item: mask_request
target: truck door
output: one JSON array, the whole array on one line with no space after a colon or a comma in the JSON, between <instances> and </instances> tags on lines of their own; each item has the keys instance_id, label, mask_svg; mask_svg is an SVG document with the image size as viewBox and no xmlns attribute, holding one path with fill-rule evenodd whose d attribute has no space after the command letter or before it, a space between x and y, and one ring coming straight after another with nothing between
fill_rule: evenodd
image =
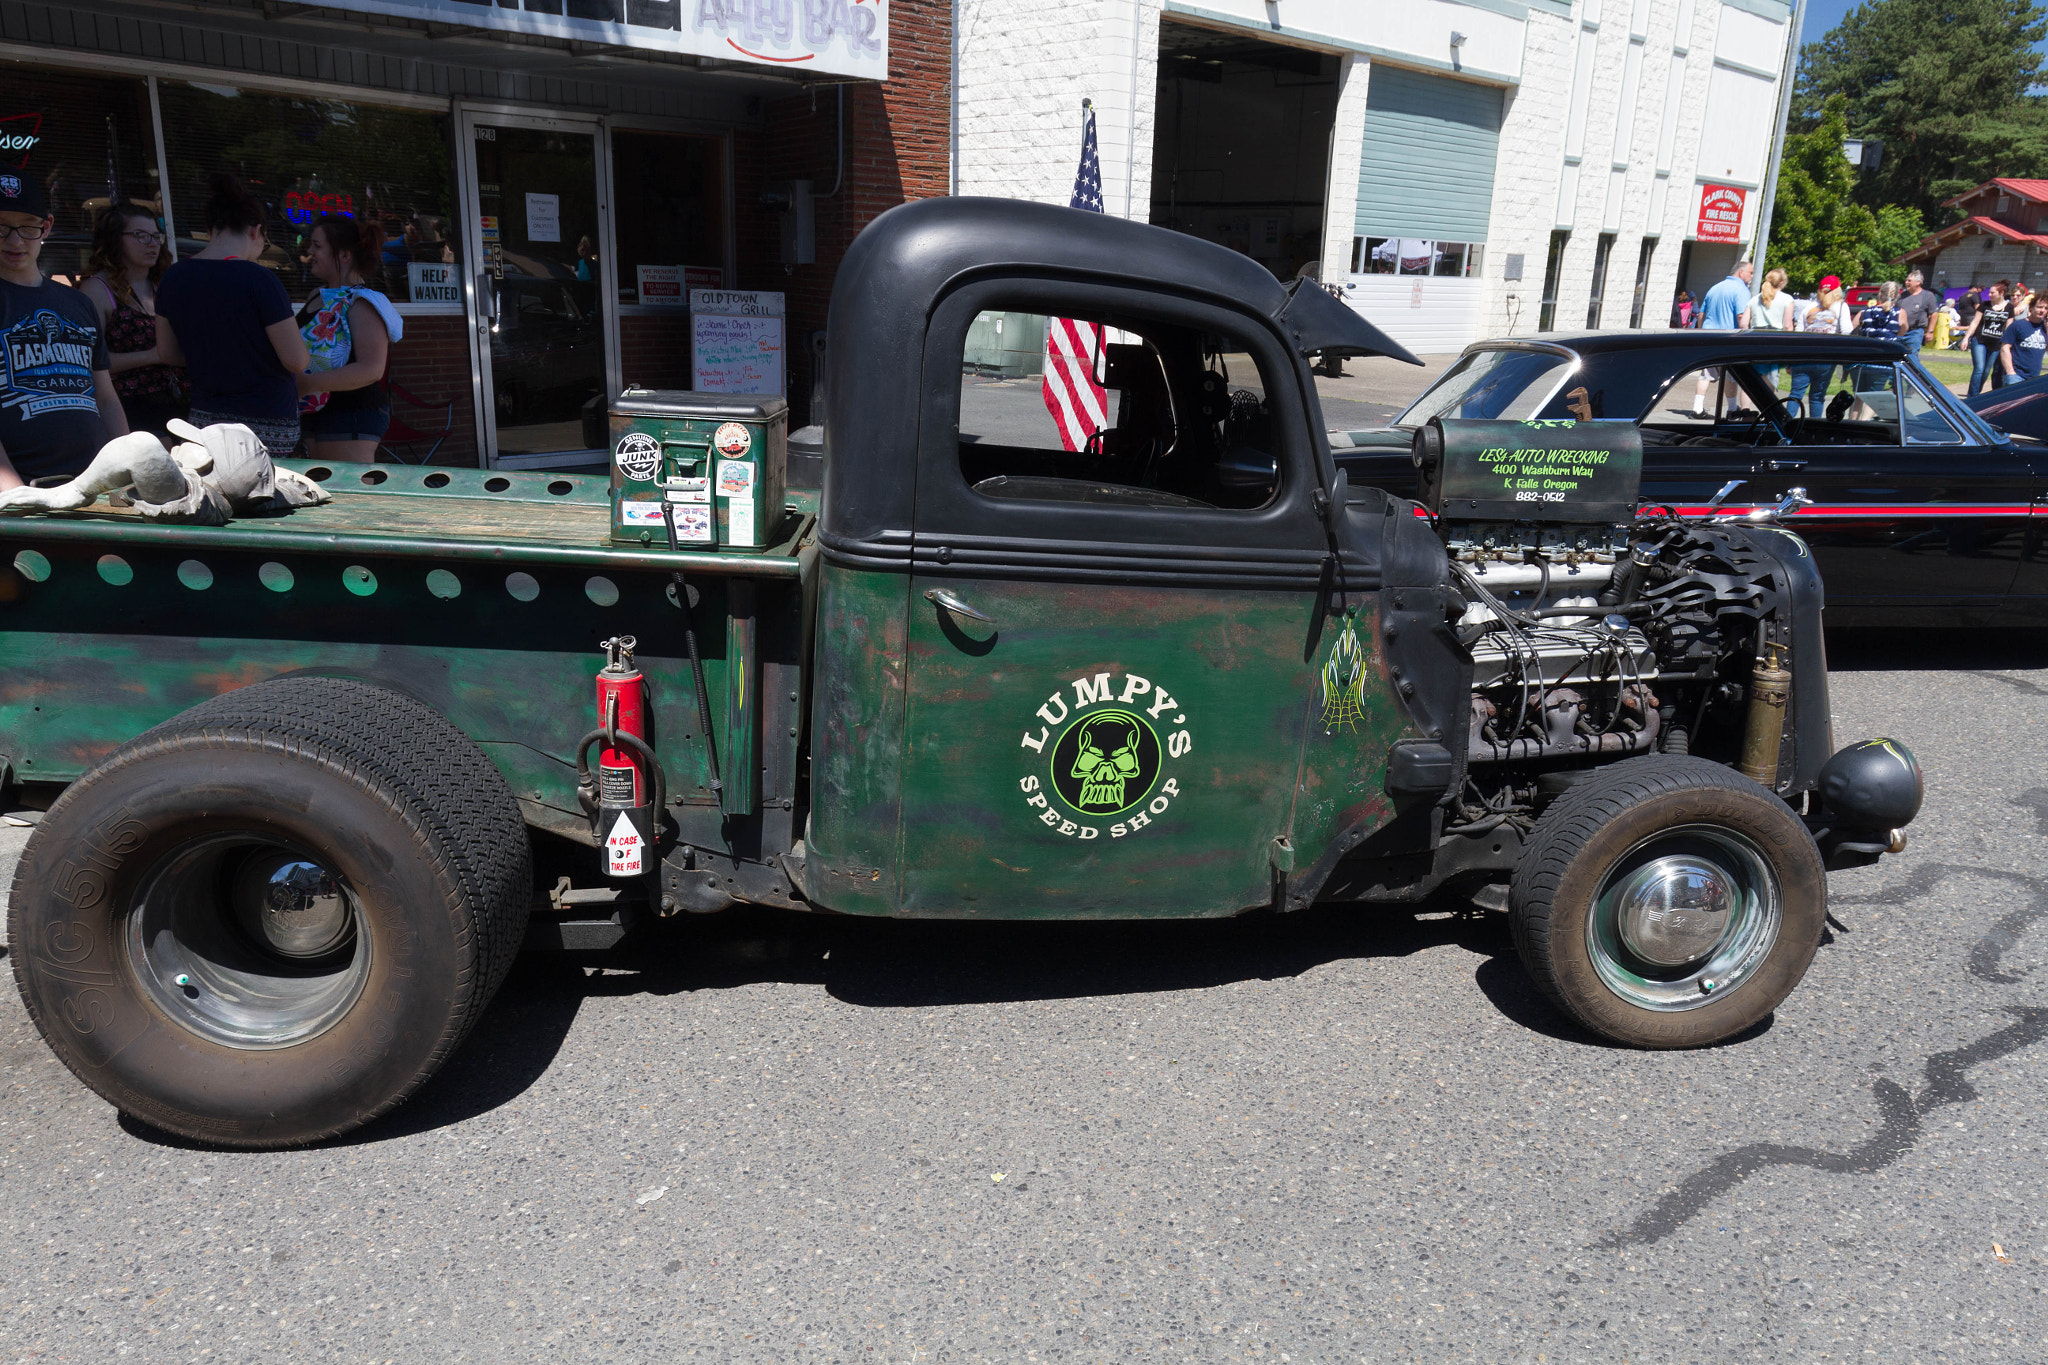
<instances>
[{"instance_id":1,"label":"truck door","mask_svg":"<svg viewBox=\"0 0 2048 1365\"><path fill-rule=\"evenodd\" d=\"M1311 422L1292 361L1264 322L1226 309L1146 292L1038 280L993 280L960 288L935 308L926 338L909 625L901 831L902 905L906 913L1060 918L1225 915L1273 899L1275 840L1288 834L1317 670L1307 656L1326 542L1316 515ZM1036 373L1051 330L1052 375Z\"/></svg>"}]
</instances>

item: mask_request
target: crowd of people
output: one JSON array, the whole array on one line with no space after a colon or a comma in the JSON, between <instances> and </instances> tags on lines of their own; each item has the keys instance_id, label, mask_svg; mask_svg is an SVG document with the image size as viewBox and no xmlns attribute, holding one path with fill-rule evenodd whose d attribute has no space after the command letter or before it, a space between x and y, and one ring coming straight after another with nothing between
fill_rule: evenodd
<instances>
[{"instance_id":1,"label":"crowd of people","mask_svg":"<svg viewBox=\"0 0 2048 1365\"><path fill-rule=\"evenodd\" d=\"M1902 281L1880 282L1873 297L1859 307L1850 307L1842 281L1833 274L1820 279L1811 296L1792 295L1785 270L1772 269L1752 294L1754 263L1744 260L1698 301L1682 288L1675 297L1670 318L1671 328L1797 331L1827 335L1860 335L1901 341L1916 355L1925 349L1965 351L1972 357L1969 395L2040 376L2048 349L2048 297L2009 280L1970 288L1951 300L1926 289L1922 272L1914 268ZM1809 404L1817 417L1833 367L1829 366L1789 366L1791 407ZM1708 380L1702 378L1693 408L1702 411Z\"/></svg>"},{"instance_id":2,"label":"crowd of people","mask_svg":"<svg viewBox=\"0 0 2048 1365\"><path fill-rule=\"evenodd\" d=\"M0 492L30 481L68 478L83 469L108 439L145 429L166 437L168 422L181 417L198 426L237 422L250 428L274 457L303 453L324 460L369 462L388 428L391 406L384 378L391 346L403 338L402 318L379 287L383 240L377 228L340 214L318 218L295 247L318 287L295 307L276 271L259 262L270 246L263 203L224 172L213 177L205 210L206 245L195 257L176 261L158 219L140 206L116 202L95 221L88 272L75 285L50 278L38 261L54 222L44 188L31 177L0 172L0 344L5 346L4 389L0 389Z\"/></svg>"}]
</instances>

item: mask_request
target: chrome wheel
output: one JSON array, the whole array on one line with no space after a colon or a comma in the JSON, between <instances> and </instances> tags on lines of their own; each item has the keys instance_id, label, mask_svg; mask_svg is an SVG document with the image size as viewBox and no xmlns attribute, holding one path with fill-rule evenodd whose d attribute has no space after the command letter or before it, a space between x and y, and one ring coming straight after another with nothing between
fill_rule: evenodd
<instances>
[{"instance_id":1,"label":"chrome wheel","mask_svg":"<svg viewBox=\"0 0 2048 1365\"><path fill-rule=\"evenodd\" d=\"M142 880L126 919L130 967L149 996L173 1020L209 1041L242 1050L290 1046L317 1035L344 1016L360 995L370 967L370 942L356 895L336 874L305 852L259 836L224 835L186 842L159 859Z\"/></svg>"},{"instance_id":2,"label":"chrome wheel","mask_svg":"<svg viewBox=\"0 0 2048 1365\"><path fill-rule=\"evenodd\" d=\"M1763 962L1778 938L1784 904L1778 878L1759 847L1734 830L1709 826L1684 826L1660 832L1632 847L1603 879L1586 922L1586 942L1591 963L1604 985L1625 1001L1647 1009L1670 1012L1698 1009L1736 986Z\"/></svg>"}]
</instances>

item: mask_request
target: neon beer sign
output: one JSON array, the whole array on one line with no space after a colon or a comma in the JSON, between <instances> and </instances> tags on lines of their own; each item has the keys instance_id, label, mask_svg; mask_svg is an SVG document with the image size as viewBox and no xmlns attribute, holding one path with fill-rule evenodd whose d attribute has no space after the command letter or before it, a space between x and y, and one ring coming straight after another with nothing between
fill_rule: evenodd
<instances>
[{"instance_id":1,"label":"neon beer sign","mask_svg":"<svg viewBox=\"0 0 2048 1365\"><path fill-rule=\"evenodd\" d=\"M297 225L304 226L323 216L334 215L352 218L356 216L352 193L319 193L293 190L284 194L284 213L287 220Z\"/></svg>"}]
</instances>

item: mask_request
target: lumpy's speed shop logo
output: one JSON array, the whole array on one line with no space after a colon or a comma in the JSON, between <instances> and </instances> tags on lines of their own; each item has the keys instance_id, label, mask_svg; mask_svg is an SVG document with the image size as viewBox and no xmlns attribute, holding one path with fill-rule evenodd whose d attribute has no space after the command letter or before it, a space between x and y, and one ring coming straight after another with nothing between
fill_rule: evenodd
<instances>
[{"instance_id":1,"label":"lumpy's speed shop logo","mask_svg":"<svg viewBox=\"0 0 2048 1365\"><path fill-rule=\"evenodd\" d=\"M1039 724L1025 731L1020 742L1031 769L1019 778L1019 788L1035 819L1059 835L1085 841L1107 834L1115 840L1141 832L1165 814L1182 792L1172 768L1193 749L1185 710L1165 688L1140 675L1101 672L1081 677L1054 691L1035 712Z\"/></svg>"}]
</instances>

